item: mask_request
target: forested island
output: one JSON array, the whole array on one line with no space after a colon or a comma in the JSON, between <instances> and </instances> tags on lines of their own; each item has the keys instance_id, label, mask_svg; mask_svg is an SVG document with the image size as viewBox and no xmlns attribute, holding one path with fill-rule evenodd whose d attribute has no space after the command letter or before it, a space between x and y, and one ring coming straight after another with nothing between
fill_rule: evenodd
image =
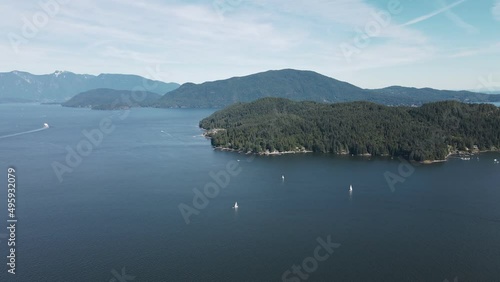
<instances>
[{"instance_id":1,"label":"forested island","mask_svg":"<svg viewBox=\"0 0 500 282\"><path fill-rule=\"evenodd\" d=\"M143 91L136 91L107 89L103 88L104 89L95 89L78 94L66 102L62 103L62 106L68 107L89 108L96 110L115 110L128 109L132 107L146 107L150 106L158 100L161 96L155 93Z\"/></svg>"},{"instance_id":2,"label":"forested island","mask_svg":"<svg viewBox=\"0 0 500 282\"><path fill-rule=\"evenodd\" d=\"M330 104L311 102L298 102L280 98L264 98L250 103L238 103L216 112L200 122L200 127L206 130L214 147L247 153L276 154L287 152L302 152L306 151L341 154L384 156L402 157L406 159L422 162L444 160L452 153L458 151L476 152L498 150L500 146L500 108L489 104L469 104L453 101L448 101L425 104L420 107L391 107L368 102L354 102Z\"/></svg>"}]
</instances>

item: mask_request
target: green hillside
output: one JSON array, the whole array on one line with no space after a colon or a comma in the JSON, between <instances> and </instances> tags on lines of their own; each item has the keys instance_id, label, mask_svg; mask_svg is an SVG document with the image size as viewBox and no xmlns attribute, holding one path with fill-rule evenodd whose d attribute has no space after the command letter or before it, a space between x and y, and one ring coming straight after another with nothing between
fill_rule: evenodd
<instances>
[{"instance_id":1,"label":"green hillside","mask_svg":"<svg viewBox=\"0 0 500 282\"><path fill-rule=\"evenodd\" d=\"M274 71L269 71L242 77L238 77L199 84L187 83L163 96L156 106L170 108L222 108L238 102L248 102L267 97L276 97L285 98L297 101L313 101L325 103L333 103L355 101L366 101L389 105L419 105L430 102L448 100L454 100L464 102L493 102L500 101L500 95L491 95L462 91L444 91L427 88L419 89L396 86L382 89L373 90L363 89L348 83L344 82L310 71L304 71L289 69Z\"/></svg>"},{"instance_id":2,"label":"green hillside","mask_svg":"<svg viewBox=\"0 0 500 282\"><path fill-rule=\"evenodd\" d=\"M148 92L136 92L125 90L101 89L96 89L78 94L63 104L62 105L66 107L83 107L102 110L107 110L120 109L134 107L141 107L150 106L157 101L161 97L159 94Z\"/></svg>"}]
</instances>

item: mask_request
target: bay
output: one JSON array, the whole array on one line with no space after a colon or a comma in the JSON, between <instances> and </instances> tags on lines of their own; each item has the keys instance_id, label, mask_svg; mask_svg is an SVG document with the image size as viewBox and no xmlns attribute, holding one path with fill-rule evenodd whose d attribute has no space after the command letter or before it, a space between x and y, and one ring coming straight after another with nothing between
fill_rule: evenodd
<instances>
[{"instance_id":1,"label":"bay","mask_svg":"<svg viewBox=\"0 0 500 282\"><path fill-rule=\"evenodd\" d=\"M0 281L109 281L123 272L138 281L281 281L284 273L314 256L319 239L340 244L324 261L318 261L312 272L303 271L309 281L450 281L457 277L461 281L498 281L500 277L500 205L500 165L495 165L492 159L500 159L499 153L484 153L467 162L454 157L445 163L429 165L409 165L399 159L351 157L316 154L303 154L269 157L253 157L235 153L214 151L198 127L199 120L211 114L214 110L168 109L133 109L129 111L97 111L31 104L1 104L0 136L27 133L0 139L0 182L5 196L7 167L15 166L17 181L17 274L13 276L6 273L7 251L6 231L7 205L4 195L0 201L0 249L4 262L0 268ZM181 204L192 207L196 189L203 193L205 186L220 190L191 214L188 225L179 208ZM102 141L92 144L83 132L95 133L103 123L113 131L102 134ZM72 166L67 162L68 152L79 149L87 154ZM71 170L60 174L62 183L53 166L66 166ZM391 186L385 177L396 175L400 181ZM212 175L229 175L229 184L223 176L217 184ZM50 125L49 129L28 133L41 128L45 122ZM236 200L240 207L236 210L231 208ZM300 277L292 273L287 278Z\"/></svg>"}]
</instances>

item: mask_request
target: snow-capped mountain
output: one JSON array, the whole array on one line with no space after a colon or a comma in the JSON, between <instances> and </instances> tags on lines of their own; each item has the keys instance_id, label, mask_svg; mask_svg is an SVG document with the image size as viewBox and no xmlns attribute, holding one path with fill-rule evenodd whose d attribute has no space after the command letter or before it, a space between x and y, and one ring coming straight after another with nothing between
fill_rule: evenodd
<instances>
[{"instance_id":1,"label":"snow-capped mountain","mask_svg":"<svg viewBox=\"0 0 500 282\"><path fill-rule=\"evenodd\" d=\"M101 74L97 76L85 74L77 74L67 71L56 71L52 74L36 75L27 72L17 71L0 73L0 102L7 102L11 101L18 102L30 101L45 102L64 102L79 93L90 90L100 88L106 88L118 90L134 90L145 85L157 87L145 90L162 95L179 87L178 83L168 83L150 80L136 75L112 74Z\"/></svg>"}]
</instances>

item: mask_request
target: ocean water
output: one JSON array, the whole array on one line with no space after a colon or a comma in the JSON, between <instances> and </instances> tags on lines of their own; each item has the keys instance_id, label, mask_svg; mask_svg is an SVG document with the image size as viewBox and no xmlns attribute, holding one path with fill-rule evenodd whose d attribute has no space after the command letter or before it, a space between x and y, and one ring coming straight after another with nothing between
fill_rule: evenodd
<instances>
[{"instance_id":1,"label":"ocean water","mask_svg":"<svg viewBox=\"0 0 500 282\"><path fill-rule=\"evenodd\" d=\"M452 158L448 162L430 165L411 165L397 159L350 157L315 154L257 157L213 150L198 127L198 121L211 114L213 110L161 109L134 109L130 111L97 111L67 108L54 105L0 104L0 194L0 256L3 261L0 268L0 281L288 281L446 281L500 281L500 164L495 165L492 159L500 159L499 153L481 154L468 161ZM16 275L7 274L7 169L12 166L16 169L17 192L16 199ZM95 134L93 145L83 132L95 133L99 128L102 138ZM179 205L192 212L187 225ZM324 249L324 240L337 244ZM79 156L66 159L73 149ZM38 131L46 121L51 127ZM231 208L237 200L239 209Z\"/></svg>"}]
</instances>

